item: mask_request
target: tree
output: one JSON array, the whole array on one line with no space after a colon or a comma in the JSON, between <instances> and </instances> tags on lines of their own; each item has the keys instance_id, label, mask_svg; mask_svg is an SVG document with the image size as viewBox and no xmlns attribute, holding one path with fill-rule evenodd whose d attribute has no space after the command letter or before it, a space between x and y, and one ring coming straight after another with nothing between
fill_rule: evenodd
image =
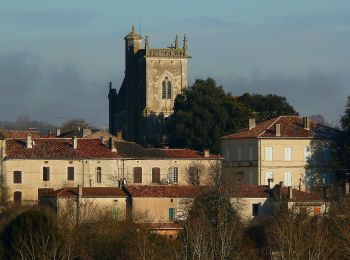
<instances>
[{"instance_id":1,"label":"tree","mask_svg":"<svg viewBox=\"0 0 350 260\"><path fill-rule=\"evenodd\" d=\"M242 113L245 107L240 107L236 98L226 95L222 87L217 85L213 79L209 78L206 80L196 80L193 86L186 90L176 98L174 108L174 113L169 119L168 126L169 142L172 147L187 147L199 150L207 148L215 152L219 152L219 141L220 137L229 131L234 130L235 126L239 125L239 122L235 122L235 116ZM245 110L243 114L250 114Z\"/></svg>"},{"instance_id":2,"label":"tree","mask_svg":"<svg viewBox=\"0 0 350 260\"><path fill-rule=\"evenodd\" d=\"M248 118L254 117L259 121L266 120L279 115L286 114L297 114L291 105L287 102L286 98L274 95L251 95L247 93L239 97L234 96L226 93L221 86L217 86L213 79L209 78L206 80L197 79L192 87L186 90L176 98L174 106L174 112L168 120L167 126L170 146L175 147L186 147L198 150L208 148L212 151L218 153L220 150L220 137L232 133L248 126Z\"/></svg>"},{"instance_id":3,"label":"tree","mask_svg":"<svg viewBox=\"0 0 350 260\"><path fill-rule=\"evenodd\" d=\"M244 93L242 96L238 97L238 101L243 103L250 107L256 114L255 118L259 121L264 121L276 117L280 115L296 115L298 114L294 109L287 101L285 97L269 94L265 96L258 94L254 94Z\"/></svg>"},{"instance_id":4,"label":"tree","mask_svg":"<svg viewBox=\"0 0 350 260\"><path fill-rule=\"evenodd\" d=\"M89 124L87 123L85 119L81 118L76 118L67 121L63 123L61 128L61 132L64 133L72 131L76 131L78 128L78 127L82 128L86 128Z\"/></svg>"}]
</instances>

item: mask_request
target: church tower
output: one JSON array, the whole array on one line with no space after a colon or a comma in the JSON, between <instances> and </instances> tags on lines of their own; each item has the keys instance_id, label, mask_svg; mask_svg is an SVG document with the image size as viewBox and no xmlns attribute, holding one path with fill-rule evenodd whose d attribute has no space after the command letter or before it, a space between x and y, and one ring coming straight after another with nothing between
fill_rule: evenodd
<instances>
[{"instance_id":1,"label":"church tower","mask_svg":"<svg viewBox=\"0 0 350 260\"><path fill-rule=\"evenodd\" d=\"M158 117L167 118L173 111L174 101L177 95L188 86L188 60L187 39L185 34L182 43L182 48L180 48L178 35L176 35L174 44L166 48L150 48L148 36L145 36L144 47L142 49L142 37L135 30L133 25L132 30L125 38L125 76L122 84L118 92L114 89L110 87L109 96L109 125L111 134L115 134L119 131L123 131L124 139L132 141L141 142L148 136L154 134L154 129L152 129L152 121Z\"/></svg>"}]
</instances>

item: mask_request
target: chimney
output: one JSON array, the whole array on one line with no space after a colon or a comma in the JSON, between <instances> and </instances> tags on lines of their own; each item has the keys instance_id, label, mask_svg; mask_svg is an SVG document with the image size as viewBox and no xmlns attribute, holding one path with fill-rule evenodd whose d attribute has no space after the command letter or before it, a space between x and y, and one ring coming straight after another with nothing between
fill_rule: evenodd
<instances>
[{"instance_id":1,"label":"chimney","mask_svg":"<svg viewBox=\"0 0 350 260\"><path fill-rule=\"evenodd\" d=\"M33 143L31 134L27 134L26 141L26 147L27 149L31 149L33 147Z\"/></svg>"},{"instance_id":2,"label":"chimney","mask_svg":"<svg viewBox=\"0 0 350 260\"><path fill-rule=\"evenodd\" d=\"M275 126L275 129L276 137L280 137L281 135L281 126L278 122Z\"/></svg>"},{"instance_id":3,"label":"chimney","mask_svg":"<svg viewBox=\"0 0 350 260\"><path fill-rule=\"evenodd\" d=\"M250 118L249 121L249 130L250 130L255 127L256 124L255 119L256 118Z\"/></svg>"},{"instance_id":4,"label":"chimney","mask_svg":"<svg viewBox=\"0 0 350 260\"><path fill-rule=\"evenodd\" d=\"M56 137L59 137L61 134L61 132L59 128L57 128L56 131Z\"/></svg>"},{"instance_id":5,"label":"chimney","mask_svg":"<svg viewBox=\"0 0 350 260\"><path fill-rule=\"evenodd\" d=\"M91 129L87 128L83 128L82 131L82 136L83 138L89 135L91 135L92 132Z\"/></svg>"},{"instance_id":6,"label":"chimney","mask_svg":"<svg viewBox=\"0 0 350 260\"><path fill-rule=\"evenodd\" d=\"M292 186L288 186L288 198L291 199L293 198L293 191Z\"/></svg>"},{"instance_id":7,"label":"chimney","mask_svg":"<svg viewBox=\"0 0 350 260\"><path fill-rule=\"evenodd\" d=\"M345 182L345 195L348 196L350 192L350 183L349 182Z\"/></svg>"},{"instance_id":8,"label":"chimney","mask_svg":"<svg viewBox=\"0 0 350 260\"><path fill-rule=\"evenodd\" d=\"M116 149L114 140L111 136L109 139L109 146L111 150L111 152L117 152L117 149Z\"/></svg>"},{"instance_id":9,"label":"chimney","mask_svg":"<svg viewBox=\"0 0 350 260\"><path fill-rule=\"evenodd\" d=\"M209 155L209 149L204 149L204 157L209 158L210 153Z\"/></svg>"},{"instance_id":10,"label":"chimney","mask_svg":"<svg viewBox=\"0 0 350 260\"><path fill-rule=\"evenodd\" d=\"M76 136L72 137L72 139L73 149L77 149L78 144L78 140L77 136Z\"/></svg>"},{"instance_id":11,"label":"chimney","mask_svg":"<svg viewBox=\"0 0 350 260\"><path fill-rule=\"evenodd\" d=\"M272 188L272 182L274 181L273 178L269 178L268 181L268 189L271 190Z\"/></svg>"},{"instance_id":12,"label":"chimney","mask_svg":"<svg viewBox=\"0 0 350 260\"><path fill-rule=\"evenodd\" d=\"M82 185L78 185L78 198L82 198L83 192L83 186Z\"/></svg>"},{"instance_id":13,"label":"chimney","mask_svg":"<svg viewBox=\"0 0 350 260\"><path fill-rule=\"evenodd\" d=\"M310 130L310 121L308 117L303 117L303 126L305 130Z\"/></svg>"}]
</instances>

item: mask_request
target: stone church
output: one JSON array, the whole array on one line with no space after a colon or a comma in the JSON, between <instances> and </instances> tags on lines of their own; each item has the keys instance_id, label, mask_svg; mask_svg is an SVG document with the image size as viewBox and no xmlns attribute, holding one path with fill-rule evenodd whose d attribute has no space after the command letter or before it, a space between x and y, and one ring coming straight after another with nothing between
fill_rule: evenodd
<instances>
[{"instance_id":1,"label":"stone church","mask_svg":"<svg viewBox=\"0 0 350 260\"><path fill-rule=\"evenodd\" d=\"M148 36L145 37L143 44L143 37L136 32L134 26L132 26L132 31L124 37L125 43L125 74L124 79L118 92L110 85L108 97L109 99L109 129L112 134L122 131L125 140L133 141L143 143L145 139L157 133L160 134L157 124L158 121L165 120L173 111L174 101L177 95L188 86L188 52L186 34L183 38L182 47L179 46L179 40L177 34L174 45L166 48L149 48Z\"/></svg>"}]
</instances>

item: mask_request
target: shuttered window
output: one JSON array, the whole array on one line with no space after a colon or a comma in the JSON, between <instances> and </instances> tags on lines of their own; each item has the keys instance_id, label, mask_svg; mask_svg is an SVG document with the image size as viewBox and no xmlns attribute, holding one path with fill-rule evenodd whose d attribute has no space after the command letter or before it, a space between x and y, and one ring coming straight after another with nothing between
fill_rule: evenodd
<instances>
[{"instance_id":1,"label":"shuttered window","mask_svg":"<svg viewBox=\"0 0 350 260\"><path fill-rule=\"evenodd\" d=\"M13 183L18 184L22 183L22 172L20 171L14 171L13 176Z\"/></svg>"},{"instance_id":2,"label":"shuttered window","mask_svg":"<svg viewBox=\"0 0 350 260\"><path fill-rule=\"evenodd\" d=\"M172 183L178 183L178 167L173 167L169 168L169 182Z\"/></svg>"},{"instance_id":3,"label":"shuttered window","mask_svg":"<svg viewBox=\"0 0 350 260\"><path fill-rule=\"evenodd\" d=\"M249 148L249 160L252 161L253 159L253 146L250 145Z\"/></svg>"},{"instance_id":4,"label":"shuttered window","mask_svg":"<svg viewBox=\"0 0 350 260\"><path fill-rule=\"evenodd\" d=\"M272 161L273 157L273 151L272 147L265 147L265 160L268 161Z\"/></svg>"},{"instance_id":5,"label":"shuttered window","mask_svg":"<svg viewBox=\"0 0 350 260\"><path fill-rule=\"evenodd\" d=\"M43 166L43 181L49 181L50 179L50 168L45 166L44 168Z\"/></svg>"},{"instance_id":6,"label":"shuttered window","mask_svg":"<svg viewBox=\"0 0 350 260\"><path fill-rule=\"evenodd\" d=\"M175 208L169 208L169 221L174 221L175 219Z\"/></svg>"},{"instance_id":7,"label":"shuttered window","mask_svg":"<svg viewBox=\"0 0 350 260\"><path fill-rule=\"evenodd\" d=\"M152 183L160 183L160 168L156 167L154 168L152 168Z\"/></svg>"},{"instance_id":8,"label":"shuttered window","mask_svg":"<svg viewBox=\"0 0 350 260\"><path fill-rule=\"evenodd\" d=\"M290 172L284 172L284 185L287 187L292 186L292 173Z\"/></svg>"},{"instance_id":9,"label":"shuttered window","mask_svg":"<svg viewBox=\"0 0 350 260\"><path fill-rule=\"evenodd\" d=\"M68 176L67 177L68 181L73 181L74 179L74 167L68 167L67 173L68 171Z\"/></svg>"},{"instance_id":10,"label":"shuttered window","mask_svg":"<svg viewBox=\"0 0 350 260\"><path fill-rule=\"evenodd\" d=\"M292 159L292 148L290 147L285 147L284 150L284 160L287 161L291 161Z\"/></svg>"},{"instance_id":11,"label":"shuttered window","mask_svg":"<svg viewBox=\"0 0 350 260\"><path fill-rule=\"evenodd\" d=\"M242 159L242 148L241 147L237 147L237 161L241 161Z\"/></svg>"},{"instance_id":12,"label":"shuttered window","mask_svg":"<svg viewBox=\"0 0 350 260\"><path fill-rule=\"evenodd\" d=\"M133 171L134 179L134 183L142 183L142 168L140 167L134 167Z\"/></svg>"}]
</instances>

